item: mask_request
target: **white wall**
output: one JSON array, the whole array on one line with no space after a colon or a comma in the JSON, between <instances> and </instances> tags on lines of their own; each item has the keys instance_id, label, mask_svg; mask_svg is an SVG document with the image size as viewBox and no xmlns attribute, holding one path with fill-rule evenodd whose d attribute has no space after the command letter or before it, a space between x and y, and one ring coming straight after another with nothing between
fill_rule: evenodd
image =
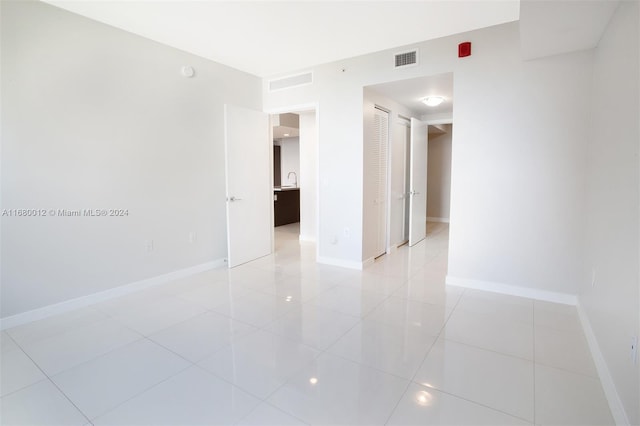
<instances>
[{"instance_id":1,"label":"white wall","mask_svg":"<svg viewBox=\"0 0 640 426\"><path fill-rule=\"evenodd\" d=\"M622 2L595 50L595 64L590 103L593 108L587 156L586 246L587 250L579 304L587 317L625 410L630 424L640 424L640 368L632 364L630 357L630 337L640 333L639 250L639 168L638 159L640 138L639 121L640 114L639 103L639 10L637 2ZM596 278L595 286L591 286L593 270Z\"/></svg>"},{"instance_id":2,"label":"white wall","mask_svg":"<svg viewBox=\"0 0 640 426\"><path fill-rule=\"evenodd\" d=\"M389 200L388 209L388 246L391 247L404 242L404 193L406 153L406 140L396 128L400 115L407 117L418 116L416 112L382 95L371 88L364 88L363 105L363 136L365 141L373 139L374 123L374 112L376 105L389 111L389 126L388 169L389 187L388 196ZM364 172L363 189L364 204L363 215L363 259L368 260L380 254L376 252L376 240L378 221L377 208L373 201L377 196L375 183L377 178L378 168L369 166L373 164L369 157L372 153L365 150L363 154L363 168Z\"/></svg>"},{"instance_id":3,"label":"white wall","mask_svg":"<svg viewBox=\"0 0 640 426\"><path fill-rule=\"evenodd\" d=\"M319 119L320 220L319 247L321 258L357 267L366 255L363 249L363 127L359 125L363 112L363 86L454 71L454 120L456 127L453 143L452 184L449 273L453 278L511 285L518 289L541 290L576 295L581 276L583 217L584 141L587 137L588 108L592 53L583 52L527 62L521 61L518 23L512 23L416 44L422 53L420 65L400 70L393 69L393 55L399 48L314 67L314 84L271 93L264 83L266 109L318 102L320 112ZM473 42L473 56L457 59L457 44L463 41ZM342 233L346 227L351 231L348 238Z\"/></svg>"},{"instance_id":4,"label":"white wall","mask_svg":"<svg viewBox=\"0 0 640 426\"><path fill-rule=\"evenodd\" d=\"M223 106L225 102L261 110L260 79L39 2L2 2L2 208L66 209L113 208L129 209L129 216L108 218L72 217L2 218L2 318L12 315L199 264L226 257L226 231L224 177ZM191 80L180 75L182 65L192 65L197 73ZM154 240L154 250L147 254L144 240ZM197 241L189 243L189 232L197 232Z\"/></svg>"},{"instance_id":5,"label":"white wall","mask_svg":"<svg viewBox=\"0 0 640 426\"><path fill-rule=\"evenodd\" d=\"M292 185L297 184L299 187L300 177L300 142L298 137L293 137L291 138L282 139L278 142L281 148L281 185ZM297 175L295 175L288 176L290 172L294 172Z\"/></svg>"},{"instance_id":6,"label":"white wall","mask_svg":"<svg viewBox=\"0 0 640 426\"><path fill-rule=\"evenodd\" d=\"M307 241L316 241L317 215L317 153L318 148L317 139L316 112L304 112L299 114L300 144L300 172L299 176L300 186L300 239Z\"/></svg>"},{"instance_id":7,"label":"white wall","mask_svg":"<svg viewBox=\"0 0 640 426\"><path fill-rule=\"evenodd\" d=\"M430 134L428 144L428 165L427 170L428 174L427 183L427 219L431 218L445 221L449 221L450 209L451 177L452 130L452 126L448 124L444 126L446 133L442 134Z\"/></svg>"},{"instance_id":8,"label":"white wall","mask_svg":"<svg viewBox=\"0 0 640 426\"><path fill-rule=\"evenodd\" d=\"M563 296L577 294L583 255L584 142L589 134L587 128L592 59L592 52L582 52L523 62L518 57L517 33L501 40L493 39L503 53L494 52L485 58L497 61L493 67L488 64L481 70L464 70L455 76L455 131L453 136L449 276L464 284L496 287L502 284L523 288L523 294L559 300L572 300Z\"/></svg>"}]
</instances>

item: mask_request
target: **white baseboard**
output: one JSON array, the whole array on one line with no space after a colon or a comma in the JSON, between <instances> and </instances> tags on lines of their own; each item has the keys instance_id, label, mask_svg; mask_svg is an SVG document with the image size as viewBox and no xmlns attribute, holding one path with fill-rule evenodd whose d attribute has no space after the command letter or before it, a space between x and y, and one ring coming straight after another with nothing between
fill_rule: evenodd
<instances>
[{"instance_id":1,"label":"white baseboard","mask_svg":"<svg viewBox=\"0 0 640 426\"><path fill-rule=\"evenodd\" d=\"M352 269L361 270L365 267L365 262L351 261L333 258L330 258L318 256L316 259L317 262L323 264L335 266Z\"/></svg>"},{"instance_id":2,"label":"white baseboard","mask_svg":"<svg viewBox=\"0 0 640 426\"><path fill-rule=\"evenodd\" d=\"M449 285L486 291L522 297L551 302L577 306L577 297L574 295L550 291L517 286L507 284L455 277L447 275L445 284Z\"/></svg>"},{"instance_id":3,"label":"white baseboard","mask_svg":"<svg viewBox=\"0 0 640 426\"><path fill-rule=\"evenodd\" d=\"M397 250L401 247L407 244L408 244L408 240L404 240L404 241L393 244L390 248L390 252L393 252Z\"/></svg>"},{"instance_id":4,"label":"white baseboard","mask_svg":"<svg viewBox=\"0 0 640 426\"><path fill-rule=\"evenodd\" d=\"M366 268L367 266L371 265L375 262L376 258L372 257L368 259L367 259L362 262L362 269Z\"/></svg>"},{"instance_id":5,"label":"white baseboard","mask_svg":"<svg viewBox=\"0 0 640 426\"><path fill-rule=\"evenodd\" d=\"M3 330L28 323L55 315L73 310L118 297L144 289L162 284L194 274L226 265L226 259L219 259L214 261L209 262L146 279L134 282L99 292L39 308L25 312L0 319L0 330Z\"/></svg>"},{"instance_id":6,"label":"white baseboard","mask_svg":"<svg viewBox=\"0 0 640 426\"><path fill-rule=\"evenodd\" d=\"M450 221L450 219L448 218L436 217L427 217L427 221L430 222L434 222L449 223Z\"/></svg>"},{"instance_id":7,"label":"white baseboard","mask_svg":"<svg viewBox=\"0 0 640 426\"><path fill-rule=\"evenodd\" d=\"M613 417L616 425L630 425L629 420L603 355L595 335L592 328L586 312L580 303L577 303L577 309L582 327L593 359L606 397Z\"/></svg>"}]
</instances>

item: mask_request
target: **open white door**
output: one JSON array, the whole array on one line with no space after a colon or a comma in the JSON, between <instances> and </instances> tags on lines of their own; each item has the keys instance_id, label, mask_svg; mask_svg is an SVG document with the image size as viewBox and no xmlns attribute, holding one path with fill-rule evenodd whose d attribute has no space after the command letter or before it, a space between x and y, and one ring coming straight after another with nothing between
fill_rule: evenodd
<instances>
[{"instance_id":1,"label":"open white door","mask_svg":"<svg viewBox=\"0 0 640 426\"><path fill-rule=\"evenodd\" d=\"M269 254L272 248L271 237L272 222L271 215L272 195L270 166L269 121L268 115L261 112L225 104L225 139L226 173L228 264L230 268Z\"/></svg>"},{"instance_id":2,"label":"open white door","mask_svg":"<svg viewBox=\"0 0 640 426\"><path fill-rule=\"evenodd\" d=\"M410 199L409 232L409 246L412 246L423 240L426 236L427 189L428 124L411 117L410 158L410 189L409 193Z\"/></svg>"}]
</instances>

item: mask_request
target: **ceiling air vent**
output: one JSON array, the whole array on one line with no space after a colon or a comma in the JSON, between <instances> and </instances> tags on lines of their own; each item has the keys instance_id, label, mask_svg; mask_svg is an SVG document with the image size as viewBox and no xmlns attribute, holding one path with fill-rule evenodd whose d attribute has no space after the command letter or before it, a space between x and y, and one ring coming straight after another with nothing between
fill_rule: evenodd
<instances>
[{"instance_id":1,"label":"ceiling air vent","mask_svg":"<svg viewBox=\"0 0 640 426\"><path fill-rule=\"evenodd\" d=\"M307 73L299 74L285 77L269 81L269 91L275 91L310 84L313 82L313 75L312 71Z\"/></svg>"},{"instance_id":2,"label":"ceiling air vent","mask_svg":"<svg viewBox=\"0 0 640 426\"><path fill-rule=\"evenodd\" d=\"M399 53L395 55L395 68L398 68L412 65L416 65L418 61L418 52L419 51L415 50Z\"/></svg>"}]
</instances>

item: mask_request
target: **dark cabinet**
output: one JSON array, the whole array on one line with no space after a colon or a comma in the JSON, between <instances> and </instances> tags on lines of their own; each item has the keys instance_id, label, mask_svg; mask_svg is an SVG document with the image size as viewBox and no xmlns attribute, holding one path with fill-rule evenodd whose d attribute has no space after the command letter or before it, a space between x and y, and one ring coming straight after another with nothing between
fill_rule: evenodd
<instances>
[{"instance_id":1,"label":"dark cabinet","mask_svg":"<svg viewBox=\"0 0 640 426\"><path fill-rule=\"evenodd\" d=\"M300 221L300 191L297 189L287 189L289 190L274 191L274 218L275 226L279 226L291 223L295 223Z\"/></svg>"}]
</instances>

